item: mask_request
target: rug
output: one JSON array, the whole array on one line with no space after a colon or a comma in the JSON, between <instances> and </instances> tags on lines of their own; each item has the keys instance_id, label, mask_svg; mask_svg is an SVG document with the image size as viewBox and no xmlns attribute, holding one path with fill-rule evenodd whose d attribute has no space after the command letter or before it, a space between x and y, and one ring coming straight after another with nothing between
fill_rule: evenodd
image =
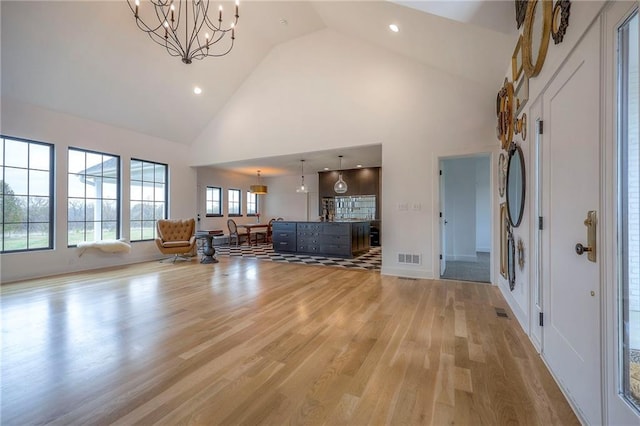
<instances>
[{"instance_id":1,"label":"rug","mask_svg":"<svg viewBox=\"0 0 640 426\"><path fill-rule=\"evenodd\" d=\"M334 267L361 270L379 271L381 267L381 247L373 247L366 253L356 257L349 259L331 257L296 254L277 253L273 250L272 245L263 243L256 246L239 245L241 246L215 246L216 256L224 256L254 258L267 261Z\"/></svg>"},{"instance_id":2,"label":"rug","mask_svg":"<svg viewBox=\"0 0 640 426\"><path fill-rule=\"evenodd\" d=\"M440 278L447 279L464 281L485 282L490 282L490 253L478 252L477 255L477 261L473 262L469 261L447 261L445 270Z\"/></svg>"}]
</instances>

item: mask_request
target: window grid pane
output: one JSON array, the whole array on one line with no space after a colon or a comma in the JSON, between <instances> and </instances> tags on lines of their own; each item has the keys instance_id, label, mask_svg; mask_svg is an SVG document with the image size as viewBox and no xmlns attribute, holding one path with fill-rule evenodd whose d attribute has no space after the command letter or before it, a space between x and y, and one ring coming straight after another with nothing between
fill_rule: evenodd
<instances>
[{"instance_id":1,"label":"window grid pane","mask_svg":"<svg viewBox=\"0 0 640 426\"><path fill-rule=\"evenodd\" d=\"M5 137L0 136L0 195L0 219L2 220L0 228L0 252L23 251L53 248L53 161L53 145L39 142Z\"/></svg>"},{"instance_id":2,"label":"window grid pane","mask_svg":"<svg viewBox=\"0 0 640 426\"><path fill-rule=\"evenodd\" d=\"M83 241L89 241L120 238L120 158L116 156L74 148L69 148L68 155L68 186L69 190L68 209L68 225L67 242L68 246L74 246Z\"/></svg>"},{"instance_id":3,"label":"window grid pane","mask_svg":"<svg viewBox=\"0 0 640 426\"><path fill-rule=\"evenodd\" d=\"M155 224L157 220L167 218L167 209L168 187L167 183L168 165L139 159L131 159L130 178L130 237L131 241L140 241L151 240L156 237L156 228Z\"/></svg>"},{"instance_id":4,"label":"window grid pane","mask_svg":"<svg viewBox=\"0 0 640 426\"><path fill-rule=\"evenodd\" d=\"M241 215L241 191L236 189L228 189L228 215Z\"/></svg>"},{"instance_id":5,"label":"window grid pane","mask_svg":"<svg viewBox=\"0 0 640 426\"><path fill-rule=\"evenodd\" d=\"M206 197L205 201L206 211L206 215L220 216L222 215L221 200L222 189L219 187L206 187Z\"/></svg>"},{"instance_id":6,"label":"window grid pane","mask_svg":"<svg viewBox=\"0 0 640 426\"><path fill-rule=\"evenodd\" d=\"M247 215L256 215L258 212L258 194L249 192L247 192Z\"/></svg>"}]
</instances>

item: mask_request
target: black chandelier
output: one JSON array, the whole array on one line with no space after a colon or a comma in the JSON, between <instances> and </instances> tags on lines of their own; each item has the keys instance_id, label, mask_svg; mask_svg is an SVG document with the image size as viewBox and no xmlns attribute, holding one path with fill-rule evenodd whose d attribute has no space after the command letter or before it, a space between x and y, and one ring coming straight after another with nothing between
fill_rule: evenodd
<instances>
[{"instance_id":1,"label":"black chandelier","mask_svg":"<svg viewBox=\"0 0 640 426\"><path fill-rule=\"evenodd\" d=\"M171 56L181 57L183 63L190 64L195 59L200 60L208 56L217 57L224 56L232 50L235 38L235 29L239 16L238 11L239 7L238 0L236 0L234 19L226 30L222 24L223 10L221 5L218 10L217 21L209 18L209 0L149 0L150 6L141 5L141 0L126 0L135 17L137 26L148 35L155 42L164 47ZM230 42L218 45L230 31ZM142 19L143 14L145 15L146 23Z\"/></svg>"}]
</instances>

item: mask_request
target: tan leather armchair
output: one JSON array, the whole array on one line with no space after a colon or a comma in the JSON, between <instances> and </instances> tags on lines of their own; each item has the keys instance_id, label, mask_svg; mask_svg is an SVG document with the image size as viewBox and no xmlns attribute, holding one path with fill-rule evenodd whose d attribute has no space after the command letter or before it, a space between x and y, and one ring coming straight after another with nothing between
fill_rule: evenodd
<instances>
[{"instance_id":1,"label":"tan leather armchair","mask_svg":"<svg viewBox=\"0 0 640 426\"><path fill-rule=\"evenodd\" d=\"M186 254L190 252L194 249L196 243L195 232L195 218L185 220L179 219L162 219L158 220L156 225L158 238L154 239L159 250L164 254L174 254L173 261L174 263L178 257L186 258Z\"/></svg>"}]
</instances>

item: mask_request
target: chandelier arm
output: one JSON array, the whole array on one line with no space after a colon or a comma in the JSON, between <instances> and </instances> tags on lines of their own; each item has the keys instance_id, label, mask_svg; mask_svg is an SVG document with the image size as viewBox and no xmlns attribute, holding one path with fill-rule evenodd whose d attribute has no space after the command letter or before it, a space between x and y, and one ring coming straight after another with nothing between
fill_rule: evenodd
<instances>
[{"instance_id":1,"label":"chandelier arm","mask_svg":"<svg viewBox=\"0 0 640 426\"><path fill-rule=\"evenodd\" d=\"M153 29L146 24L139 16L136 20L139 28L146 32L155 43L164 47L171 56L179 57L184 56L182 46L179 39L176 35L173 27L170 23L168 27L164 27L164 22L169 22L168 18L171 8L166 6L171 4L167 1L157 3L152 1L159 25ZM145 26L143 28L140 24Z\"/></svg>"},{"instance_id":2,"label":"chandelier arm","mask_svg":"<svg viewBox=\"0 0 640 426\"><path fill-rule=\"evenodd\" d=\"M165 40L164 36L160 36L153 32L148 32L150 39L155 43L165 48L170 55L171 56L182 56L181 51L171 44L166 40Z\"/></svg>"},{"instance_id":3,"label":"chandelier arm","mask_svg":"<svg viewBox=\"0 0 640 426\"><path fill-rule=\"evenodd\" d=\"M132 4L131 0L127 0L127 2L131 10L134 15L138 28L145 32L152 32L162 27L162 23L160 23L158 27L152 28L147 25L139 16L135 17L136 13L134 6ZM155 8L155 3L154 6Z\"/></svg>"},{"instance_id":4,"label":"chandelier arm","mask_svg":"<svg viewBox=\"0 0 640 426\"><path fill-rule=\"evenodd\" d=\"M187 0L184 1L184 11L182 7L183 0L149 0L158 20L158 25L153 27L143 20L139 12L139 4L134 6L136 0L127 0L127 4L134 15L137 27L142 31L148 34L153 42L164 47L171 56L182 57L183 62L190 63L192 59L200 60L208 56L220 57L229 53L234 47L235 29L239 16L236 3L235 19L228 29L223 30L220 11L217 21L212 20L208 14L210 4L209 0L194 0L191 5L193 16L189 17L189 5ZM214 45L220 42L228 31L232 32L231 41L227 49L218 53L210 53ZM200 32L205 29L209 29L213 33L210 38L205 38L203 42ZM182 31L184 25L184 39L180 38L178 32ZM191 23L189 18L193 19Z\"/></svg>"},{"instance_id":5,"label":"chandelier arm","mask_svg":"<svg viewBox=\"0 0 640 426\"><path fill-rule=\"evenodd\" d=\"M205 23L205 19L200 19L200 12L204 13L204 17L206 17L208 12L209 3L207 3L205 7L201 2L199 6L194 5L194 28L188 43L189 52L195 40L197 44L198 48L193 50L193 54L203 49L198 36L202 28ZM206 48L207 44L203 47Z\"/></svg>"}]
</instances>

